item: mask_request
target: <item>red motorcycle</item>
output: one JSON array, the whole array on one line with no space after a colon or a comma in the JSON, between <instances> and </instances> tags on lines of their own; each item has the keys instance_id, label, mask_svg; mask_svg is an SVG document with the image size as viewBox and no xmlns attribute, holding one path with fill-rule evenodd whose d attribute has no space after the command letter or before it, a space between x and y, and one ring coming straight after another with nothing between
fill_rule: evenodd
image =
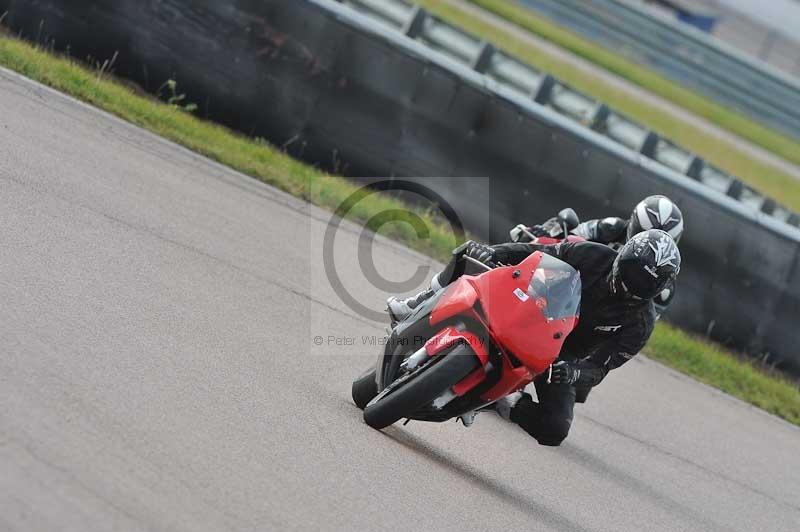
<instances>
[{"instance_id":1,"label":"red motorcycle","mask_svg":"<svg viewBox=\"0 0 800 532\"><path fill-rule=\"evenodd\" d=\"M557 357L564 341L576 325L580 307L581 285L579 273L564 261L536 251L517 266L500 266L476 275L464 275L421 305L392 331L375 369L368 371L352 384L353 401L362 409L365 422L376 429L384 428L403 418L439 422L459 417L467 424L470 414L527 385L538 375L548 370ZM462 254L462 259L488 267Z\"/></svg>"}]
</instances>

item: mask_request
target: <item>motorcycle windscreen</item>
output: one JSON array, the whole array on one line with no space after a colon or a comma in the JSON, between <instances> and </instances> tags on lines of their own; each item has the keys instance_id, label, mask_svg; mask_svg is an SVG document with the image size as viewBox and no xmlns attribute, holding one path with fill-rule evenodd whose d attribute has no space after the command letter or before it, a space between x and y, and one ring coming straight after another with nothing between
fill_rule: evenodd
<instances>
[{"instance_id":1,"label":"motorcycle windscreen","mask_svg":"<svg viewBox=\"0 0 800 532\"><path fill-rule=\"evenodd\" d=\"M542 372L557 358L564 341L576 324L580 304L581 284L579 273L563 261L537 251L515 267L502 267L472 279L480 298L480 304L492 333L502 345L535 374Z\"/></svg>"},{"instance_id":2,"label":"motorcycle windscreen","mask_svg":"<svg viewBox=\"0 0 800 532\"><path fill-rule=\"evenodd\" d=\"M534 298L534 302L548 321L578 316L581 298L581 282L579 273L568 264L552 256L543 254L531 278L527 292L530 297Z\"/></svg>"}]
</instances>

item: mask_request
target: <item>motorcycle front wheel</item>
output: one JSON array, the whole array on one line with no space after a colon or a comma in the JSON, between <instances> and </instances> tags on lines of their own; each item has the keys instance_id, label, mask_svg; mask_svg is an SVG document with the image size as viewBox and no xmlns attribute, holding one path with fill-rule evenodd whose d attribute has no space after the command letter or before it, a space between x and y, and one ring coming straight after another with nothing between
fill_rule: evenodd
<instances>
[{"instance_id":1,"label":"motorcycle front wheel","mask_svg":"<svg viewBox=\"0 0 800 532\"><path fill-rule=\"evenodd\" d=\"M363 418L368 425L376 429L382 429L405 417L411 416L414 412L432 401L480 367L480 362L470 348L463 344L459 344L410 374L402 376L371 400L364 410Z\"/></svg>"},{"instance_id":2,"label":"motorcycle front wheel","mask_svg":"<svg viewBox=\"0 0 800 532\"><path fill-rule=\"evenodd\" d=\"M376 378L376 371L374 367L365 372L352 383L351 390L351 395L354 403L359 409L364 410L366 406L378 393Z\"/></svg>"}]
</instances>

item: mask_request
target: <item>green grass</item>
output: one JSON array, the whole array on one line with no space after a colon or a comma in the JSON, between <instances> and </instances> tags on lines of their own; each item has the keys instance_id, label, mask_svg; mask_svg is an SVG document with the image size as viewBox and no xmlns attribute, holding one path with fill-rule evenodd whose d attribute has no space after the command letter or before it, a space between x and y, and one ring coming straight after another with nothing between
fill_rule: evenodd
<instances>
[{"instance_id":1,"label":"green grass","mask_svg":"<svg viewBox=\"0 0 800 532\"><path fill-rule=\"evenodd\" d=\"M517 37L498 31L496 26L470 14L461 8L438 0L414 0L435 15L491 42L522 60L555 76L566 83L622 112L668 138L698 154L706 160L741 179L763 193L775 198L788 207L800 211L800 181L777 168L754 159L740 152L734 145L705 132L654 106L621 93L614 87L548 53L526 43ZM670 81L656 73L610 52L563 29L511 2L503 0L467 0L622 77L792 162L800 164L800 144L741 115L712 102Z\"/></svg>"},{"instance_id":2,"label":"green grass","mask_svg":"<svg viewBox=\"0 0 800 532\"><path fill-rule=\"evenodd\" d=\"M0 36L0 64L33 79L87 102L215 160L317 205L334 210L359 187L339 177L329 175L293 159L265 142L247 138L218 125L201 120L172 105L163 103L115 80L104 77L68 59L50 55L20 40ZM708 343L694 339L665 324L660 324L647 348L648 354L656 359L796 424L800 425L800 392L796 386L784 379L761 371L756 367ZM447 225L423 211L421 215L430 231L420 239L408 224L394 223L383 225L380 232L417 250L440 259L445 259L457 242ZM347 215L348 219L362 224L378 213L393 209L409 211L409 207L395 199L381 194L374 194L360 203Z\"/></svg>"}]
</instances>

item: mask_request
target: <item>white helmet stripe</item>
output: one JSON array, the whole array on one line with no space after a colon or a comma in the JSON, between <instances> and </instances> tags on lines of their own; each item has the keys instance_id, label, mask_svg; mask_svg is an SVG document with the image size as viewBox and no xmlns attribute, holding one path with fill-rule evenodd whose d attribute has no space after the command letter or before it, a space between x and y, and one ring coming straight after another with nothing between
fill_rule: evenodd
<instances>
[{"instance_id":1,"label":"white helmet stripe","mask_svg":"<svg viewBox=\"0 0 800 532\"><path fill-rule=\"evenodd\" d=\"M684 225L683 220L684 219L680 219L677 224L669 230L667 231L673 238L673 239L677 240L682 233Z\"/></svg>"},{"instance_id":2,"label":"white helmet stripe","mask_svg":"<svg viewBox=\"0 0 800 532\"><path fill-rule=\"evenodd\" d=\"M665 225L670 218L673 211L673 203L668 199L664 197L658 198L658 220L661 225Z\"/></svg>"},{"instance_id":3,"label":"white helmet stripe","mask_svg":"<svg viewBox=\"0 0 800 532\"><path fill-rule=\"evenodd\" d=\"M636 212L638 220L642 230L648 230L653 228L652 222L647 211L646 204L645 202L640 202L636 208Z\"/></svg>"}]
</instances>

